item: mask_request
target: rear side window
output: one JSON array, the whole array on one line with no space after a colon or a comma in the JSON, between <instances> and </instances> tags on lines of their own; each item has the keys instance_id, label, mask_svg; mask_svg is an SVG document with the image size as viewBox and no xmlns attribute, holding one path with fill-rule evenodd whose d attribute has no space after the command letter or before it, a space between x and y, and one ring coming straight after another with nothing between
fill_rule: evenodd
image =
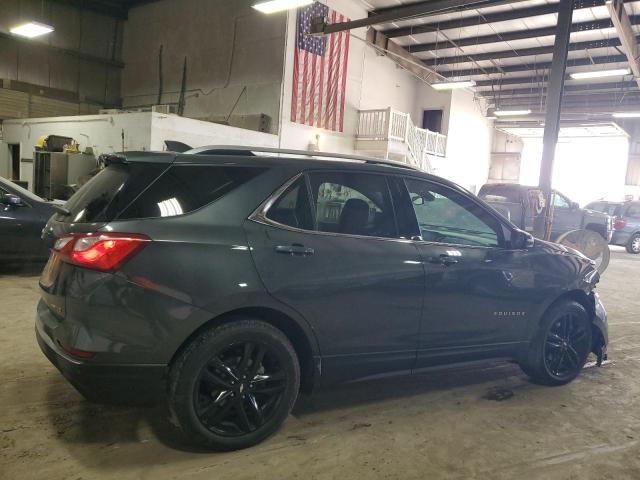
<instances>
[{"instance_id":1,"label":"rear side window","mask_svg":"<svg viewBox=\"0 0 640 480\"><path fill-rule=\"evenodd\" d=\"M628 207L628 208L625 215L626 217L634 219L640 219L640 204L633 204Z\"/></svg>"},{"instance_id":2,"label":"rear side window","mask_svg":"<svg viewBox=\"0 0 640 480\"><path fill-rule=\"evenodd\" d=\"M292 227L308 230L313 230L313 222L308 192L306 187L305 178L301 177L282 194L275 202L269 210L266 217L275 222Z\"/></svg>"},{"instance_id":3,"label":"rear side window","mask_svg":"<svg viewBox=\"0 0 640 480\"><path fill-rule=\"evenodd\" d=\"M317 231L356 235L394 238L398 236L388 185L385 177L381 175L357 173L316 172L310 174L311 194L315 206Z\"/></svg>"},{"instance_id":4,"label":"rear side window","mask_svg":"<svg viewBox=\"0 0 640 480\"><path fill-rule=\"evenodd\" d=\"M226 166L174 165L152 184L130 205L119 215L117 219L131 219L175 216L188 213L215 201L233 190L264 172L265 168Z\"/></svg>"},{"instance_id":5,"label":"rear side window","mask_svg":"<svg viewBox=\"0 0 640 480\"><path fill-rule=\"evenodd\" d=\"M69 199L65 206L70 211L70 215L66 216L59 214L57 220L80 223L97 222L104 222L112 220L152 182L166 169L166 165L150 163L139 164L111 164L92 178L77 192Z\"/></svg>"}]
</instances>

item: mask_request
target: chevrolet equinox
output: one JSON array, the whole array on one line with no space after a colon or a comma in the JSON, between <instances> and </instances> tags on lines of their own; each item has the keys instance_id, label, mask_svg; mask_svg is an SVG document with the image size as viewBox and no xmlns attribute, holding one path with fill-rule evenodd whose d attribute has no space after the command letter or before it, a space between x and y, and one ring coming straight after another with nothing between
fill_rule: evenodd
<instances>
[{"instance_id":1,"label":"chevrolet equinox","mask_svg":"<svg viewBox=\"0 0 640 480\"><path fill-rule=\"evenodd\" d=\"M402 164L354 156L232 147L205 147L181 154L139 152L105 156L106 167L78 191L49 221L43 233L53 248L40 280L42 298L37 308L36 337L45 355L86 398L96 401L168 401L172 419L193 441L213 449L231 450L254 445L276 431L290 413L299 391L308 392L316 387L395 374L417 373L455 363L499 359L517 362L535 382L550 385L566 384L578 375L591 351L602 361L607 345L606 314L594 289L600 278L591 261L574 250L536 239L515 227L480 199L452 183Z\"/></svg>"}]
</instances>

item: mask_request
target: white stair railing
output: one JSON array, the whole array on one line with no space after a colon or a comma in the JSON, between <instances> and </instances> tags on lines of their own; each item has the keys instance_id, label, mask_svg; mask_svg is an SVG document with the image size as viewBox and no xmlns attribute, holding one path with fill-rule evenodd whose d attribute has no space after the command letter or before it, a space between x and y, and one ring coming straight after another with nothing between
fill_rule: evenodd
<instances>
[{"instance_id":1,"label":"white stair railing","mask_svg":"<svg viewBox=\"0 0 640 480\"><path fill-rule=\"evenodd\" d=\"M366 110L359 111L359 122L357 132L358 140L379 140L405 142L410 153L408 161L419 168L429 170L428 155L445 156L446 150L446 135L420 128L414 125L409 114L397 111L391 108L386 109Z\"/></svg>"}]
</instances>

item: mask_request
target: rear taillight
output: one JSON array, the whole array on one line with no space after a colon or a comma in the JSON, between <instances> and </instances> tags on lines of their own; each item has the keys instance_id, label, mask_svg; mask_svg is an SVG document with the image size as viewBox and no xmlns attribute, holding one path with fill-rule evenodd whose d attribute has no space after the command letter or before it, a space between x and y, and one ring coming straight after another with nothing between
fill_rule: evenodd
<instances>
[{"instance_id":1,"label":"rear taillight","mask_svg":"<svg viewBox=\"0 0 640 480\"><path fill-rule=\"evenodd\" d=\"M116 233L91 233L62 237L56 240L54 250L61 256L63 261L83 267L103 271L115 271L127 260L142 249L151 240L144 235Z\"/></svg>"},{"instance_id":2,"label":"rear taillight","mask_svg":"<svg viewBox=\"0 0 640 480\"><path fill-rule=\"evenodd\" d=\"M627 222L625 219L621 218L616 218L614 222L614 229L619 230L626 228Z\"/></svg>"}]
</instances>

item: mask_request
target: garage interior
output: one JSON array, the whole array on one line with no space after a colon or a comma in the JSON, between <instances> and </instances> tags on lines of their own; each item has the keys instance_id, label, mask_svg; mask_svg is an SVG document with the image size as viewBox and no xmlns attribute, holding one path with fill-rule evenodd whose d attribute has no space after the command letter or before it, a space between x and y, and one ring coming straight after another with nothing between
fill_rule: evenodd
<instances>
[{"instance_id":1,"label":"garage interior","mask_svg":"<svg viewBox=\"0 0 640 480\"><path fill-rule=\"evenodd\" d=\"M553 188L579 207L602 200L621 203L640 199L640 0L321 0L335 16L307 26L315 37L343 46L333 109L304 110L304 82L315 82L297 67L297 8L266 14L255 9L254 0L3 0L0 10L0 176L48 199L67 200L96 168L99 156L131 151L175 151L177 141L187 147L230 145L363 155L400 162L454 182L476 195L484 184L536 185L546 200L533 233L548 238ZM190 478L428 478L640 479L640 351L634 340L640 340L640 256L610 244L610 260L597 289L607 309L610 336L607 361L597 367L594 357L574 383L552 389L531 383L515 364L494 362L478 366L461 366L412 376L353 383L299 397L283 428L263 443L246 450L218 454L195 448L168 423L166 407L143 408L88 403L41 354L32 332L43 262L0 262L0 326L0 479ZM11 30L32 21L51 30L31 39ZM51 174L55 161L66 165L64 180Z\"/></svg>"}]
</instances>

